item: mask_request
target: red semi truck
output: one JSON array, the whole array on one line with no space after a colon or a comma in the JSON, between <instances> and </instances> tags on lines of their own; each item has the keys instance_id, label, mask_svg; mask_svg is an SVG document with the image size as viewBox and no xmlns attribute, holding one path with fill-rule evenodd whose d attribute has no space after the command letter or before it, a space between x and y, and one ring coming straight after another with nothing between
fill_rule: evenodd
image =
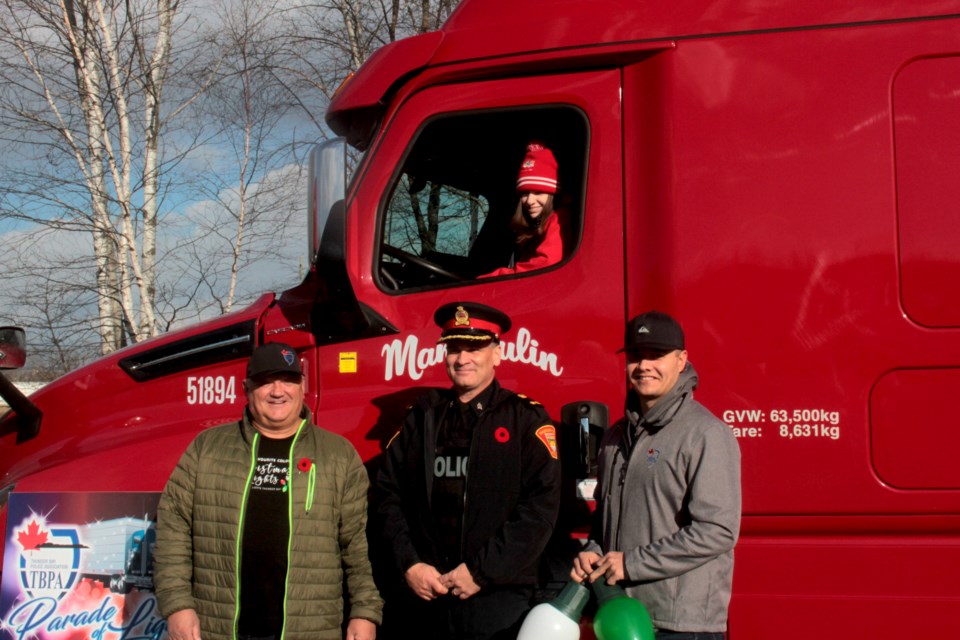
<instances>
[{"instance_id":1,"label":"red semi truck","mask_svg":"<svg viewBox=\"0 0 960 640\"><path fill-rule=\"evenodd\" d=\"M590 436L620 414L626 390L619 347L626 318L653 307L680 317L702 382L697 397L735 430L743 455L743 522L736 560L729 638L919 638L960 636L960 464L960 423L952 397L960 381L960 1L842 0L556 1L464 0L441 30L384 46L343 86L327 111L327 123L342 139L317 148L312 159L310 205L312 270L300 286L278 295L267 294L242 311L126 348L50 383L0 422L0 483L4 502L21 493L159 492L185 446L201 429L237 418L244 404L241 383L246 357L257 343L281 340L297 348L308 380L307 402L322 426L349 438L372 467L412 398L429 386L446 385L431 314L440 304L467 299L495 305L511 315L515 327L505 338L501 382L542 402L561 425L571 510L580 512L577 494L589 496ZM528 140L541 139L556 153L570 237L562 263L515 277L478 278L507 260L516 170ZM345 143L364 153L347 186Z\"/></svg>"}]
</instances>

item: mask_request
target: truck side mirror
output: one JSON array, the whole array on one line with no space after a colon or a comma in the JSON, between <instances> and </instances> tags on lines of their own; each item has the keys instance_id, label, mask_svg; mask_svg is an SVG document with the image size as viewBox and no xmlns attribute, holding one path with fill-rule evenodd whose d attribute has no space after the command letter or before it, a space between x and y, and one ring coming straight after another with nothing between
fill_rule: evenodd
<instances>
[{"instance_id":1,"label":"truck side mirror","mask_svg":"<svg viewBox=\"0 0 960 640\"><path fill-rule=\"evenodd\" d=\"M18 327L0 327L0 396L15 414L13 423L16 427L17 437L17 445L36 436L39 431L42 415L41 410L35 405L10 381L3 375L2 370L7 369L15 369L23 367L26 361L26 343L24 330ZM5 414L0 416L5 424L10 417ZM0 433L6 435L6 423Z\"/></svg>"},{"instance_id":2,"label":"truck side mirror","mask_svg":"<svg viewBox=\"0 0 960 640\"><path fill-rule=\"evenodd\" d=\"M602 403L590 401L582 401L565 404L561 410L561 447L567 472L579 480L595 477L597 472L597 458L601 439L609 424L609 416L608 407Z\"/></svg>"},{"instance_id":3,"label":"truck side mirror","mask_svg":"<svg viewBox=\"0 0 960 640\"><path fill-rule=\"evenodd\" d=\"M23 329L18 327L0 327L0 369L18 369L24 366L26 359L26 348L25 333Z\"/></svg>"},{"instance_id":4,"label":"truck side mirror","mask_svg":"<svg viewBox=\"0 0 960 640\"><path fill-rule=\"evenodd\" d=\"M335 138L315 146L311 151L309 160L308 231L308 254L311 262L316 259L334 204L343 200L346 192L347 162L346 143L344 138ZM342 246L338 250L341 254L344 250Z\"/></svg>"}]
</instances>

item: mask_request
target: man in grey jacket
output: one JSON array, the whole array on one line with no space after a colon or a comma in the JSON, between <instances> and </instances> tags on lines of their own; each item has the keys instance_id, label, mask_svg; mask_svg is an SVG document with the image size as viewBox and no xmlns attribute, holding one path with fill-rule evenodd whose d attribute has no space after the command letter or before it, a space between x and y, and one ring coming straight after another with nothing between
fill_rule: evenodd
<instances>
[{"instance_id":1,"label":"man in grey jacket","mask_svg":"<svg viewBox=\"0 0 960 640\"><path fill-rule=\"evenodd\" d=\"M604 435L599 456L596 518L590 541L574 561L571 578L577 581L605 579L609 585L619 583L629 595L646 604L659 638L722 639L726 627L733 572L733 549L739 533L741 506L739 445L729 428L692 397L699 379L688 359L683 331L677 321L662 312L651 311L633 318L627 325L624 348L629 389L625 416Z\"/></svg>"}]
</instances>

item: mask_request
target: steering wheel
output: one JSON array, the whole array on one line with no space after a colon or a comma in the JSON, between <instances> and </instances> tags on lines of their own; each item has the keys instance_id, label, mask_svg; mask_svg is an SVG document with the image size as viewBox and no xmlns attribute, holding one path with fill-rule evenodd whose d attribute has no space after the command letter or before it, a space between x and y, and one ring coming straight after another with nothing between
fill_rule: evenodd
<instances>
[{"instance_id":1,"label":"steering wheel","mask_svg":"<svg viewBox=\"0 0 960 640\"><path fill-rule=\"evenodd\" d=\"M382 247L384 253L400 261L417 267L454 282L460 282L464 280L462 276L447 270L440 266L421 257L392 246L384 244Z\"/></svg>"}]
</instances>

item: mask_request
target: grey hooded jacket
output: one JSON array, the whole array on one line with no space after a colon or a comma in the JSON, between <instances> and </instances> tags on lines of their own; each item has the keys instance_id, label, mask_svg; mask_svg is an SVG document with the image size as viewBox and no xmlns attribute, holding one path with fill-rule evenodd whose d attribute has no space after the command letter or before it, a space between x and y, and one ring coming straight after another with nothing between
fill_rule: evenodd
<instances>
[{"instance_id":1,"label":"grey hooded jacket","mask_svg":"<svg viewBox=\"0 0 960 640\"><path fill-rule=\"evenodd\" d=\"M739 533L741 506L739 446L730 428L692 398L699 378L689 361L676 384L644 417L630 407L636 399L631 391L626 416L608 431L602 440L599 462L596 521L586 551L623 551L625 579L621 584L629 595L645 604L657 629L690 632L721 632L725 630L733 573L733 549Z\"/></svg>"}]
</instances>

